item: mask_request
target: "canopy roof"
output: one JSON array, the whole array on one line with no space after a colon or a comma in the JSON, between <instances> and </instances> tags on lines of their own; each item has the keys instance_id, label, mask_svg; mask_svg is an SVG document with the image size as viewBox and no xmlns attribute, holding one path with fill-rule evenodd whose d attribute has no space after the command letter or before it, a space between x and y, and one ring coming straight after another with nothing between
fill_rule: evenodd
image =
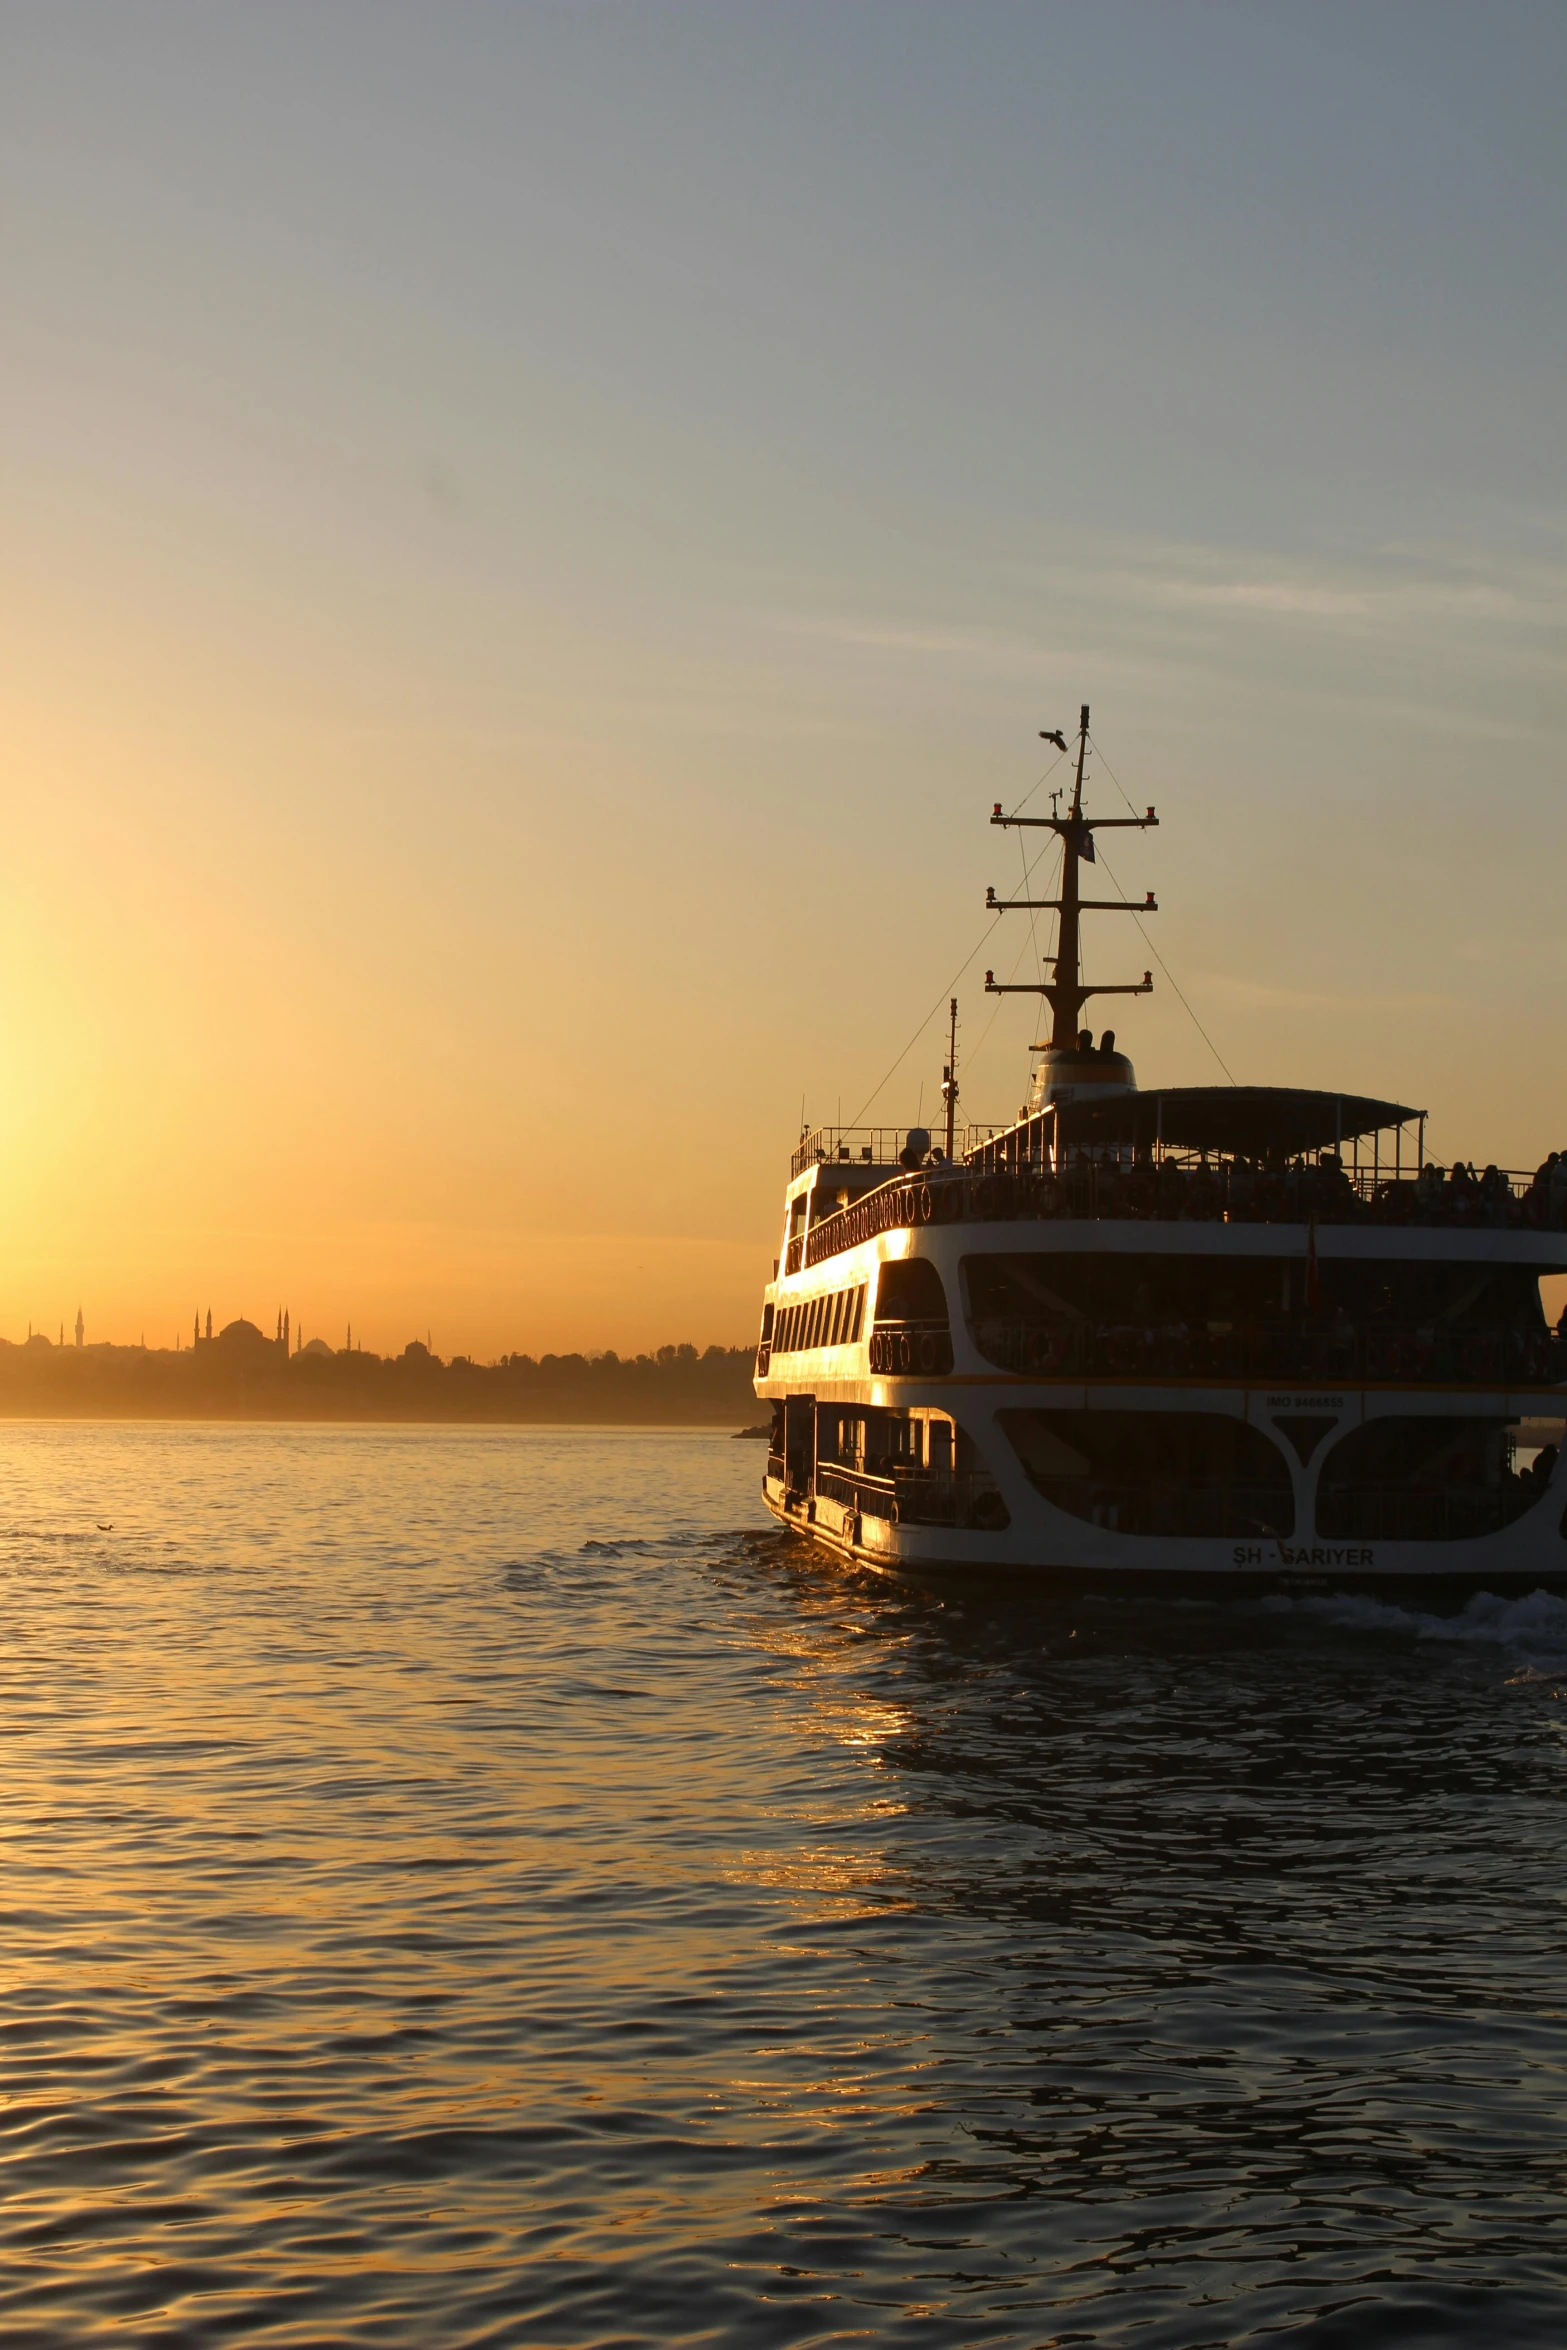
<instances>
[{"instance_id":1,"label":"canopy roof","mask_svg":"<svg viewBox=\"0 0 1567 2350\"><path fill-rule=\"evenodd\" d=\"M1059 1142L1067 1148L1107 1142L1163 1146L1267 1158L1296 1155L1416 1120L1422 1113L1405 1105L1353 1094L1278 1087L1231 1086L1172 1088L1122 1094L1057 1108Z\"/></svg>"}]
</instances>

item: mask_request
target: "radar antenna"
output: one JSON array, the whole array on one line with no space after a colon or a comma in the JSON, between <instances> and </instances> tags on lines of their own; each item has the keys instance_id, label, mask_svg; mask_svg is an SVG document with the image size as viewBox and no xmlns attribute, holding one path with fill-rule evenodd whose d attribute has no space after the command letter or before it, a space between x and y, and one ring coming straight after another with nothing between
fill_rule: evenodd
<instances>
[{"instance_id":1,"label":"radar antenna","mask_svg":"<svg viewBox=\"0 0 1567 2350\"><path fill-rule=\"evenodd\" d=\"M1097 829L1114 827L1144 829L1158 826L1152 805L1143 817L1090 818L1083 813L1082 800L1089 725L1089 705L1081 707L1074 788L1069 813L1042 817L1006 816L997 802L990 823L1001 828L1039 828L1055 830L1063 842L1061 894L1057 899L999 900L992 885L985 900L990 911L1054 910L1060 917L1052 980L1033 983L998 983L988 970L984 983L988 993L1038 993L1051 1005L1050 1047L1071 1047L1077 1041L1080 1011L1089 997L1106 994L1144 994L1152 991L1152 971L1145 971L1141 982L1089 986L1082 983L1080 917L1084 911L1126 911L1141 915L1159 911L1153 891L1143 901L1082 899L1079 886L1080 862L1096 863L1093 835ZM1051 732L1041 738L1065 747L1063 733Z\"/></svg>"}]
</instances>

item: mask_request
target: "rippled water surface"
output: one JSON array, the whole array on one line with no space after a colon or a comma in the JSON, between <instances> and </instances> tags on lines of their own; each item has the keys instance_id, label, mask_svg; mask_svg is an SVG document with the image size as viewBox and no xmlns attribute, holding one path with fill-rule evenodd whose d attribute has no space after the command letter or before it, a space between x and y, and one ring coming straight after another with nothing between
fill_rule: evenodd
<instances>
[{"instance_id":1,"label":"rippled water surface","mask_svg":"<svg viewBox=\"0 0 1567 2350\"><path fill-rule=\"evenodd\" d=\"M849 1577L771 1533L756 1501L762 1447L707 1434L14 1426L0 1430L3 1783L0 2333L7 2343L684 2344L1542 2344L1567 2339L1567 1966L1563 1952L1567 1613L1558 1601L1480 1603L1454 1623L1348 1602L1198 1606L935 1598Z\"/></svg>"}]
</instances>

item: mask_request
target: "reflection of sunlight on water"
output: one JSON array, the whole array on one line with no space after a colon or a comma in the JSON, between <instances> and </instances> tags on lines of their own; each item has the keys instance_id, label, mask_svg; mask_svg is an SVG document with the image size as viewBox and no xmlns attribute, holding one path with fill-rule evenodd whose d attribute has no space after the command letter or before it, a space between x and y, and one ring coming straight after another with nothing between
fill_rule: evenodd
<instances>
[{"instance_id":1,"label":"reflection of sunlight on water","mask_svg":"<svg viewBox=\"0 0 1567 2350\"><path fill-rule=\"evenodd\" d=\"M851 1575L767 1530L723 1537L755 1496L750 1454L710 1443L73 1432L14 1440L16 1522L46 1528L96 1480L118 1478L116 1561L40 1573L35 1548L1 1542L9 1976L1 2039L0 2327L40 2340L235 2336L370 2342L734 2343L738 2350L894 2338L911 2349L1147 2340L1170 2350L1308 2331L1555 2350L1561 2308L1528 2298L1567 2272L1558 1874L1567 1759L1549 1659L1567 1648L1567 1608L1491 1600L1451 1617L1332 1599L1190 1607L931 1593Z\"/></svg>"}]
</instances>

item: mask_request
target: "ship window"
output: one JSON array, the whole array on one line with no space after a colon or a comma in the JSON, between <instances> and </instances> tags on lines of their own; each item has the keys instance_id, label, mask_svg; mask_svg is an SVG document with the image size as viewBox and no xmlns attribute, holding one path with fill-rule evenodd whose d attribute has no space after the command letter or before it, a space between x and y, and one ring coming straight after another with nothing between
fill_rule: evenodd
<instances>
[{"instance_id":1,"label":"ship window","mask_svg":"<svg viewBox=\"0 0 1567 2350\"><path fill-rule=\"evenodd\" d=\"M818 1413L818 1487L870 1517L896 1517L900 1522L998 1531L1011 1522L1005 1502L974 1442L944 1414L909 1415L883 1410L827 1409Z\"/></svg>"},{"instance_id":2,"label":"ship window","mask_svg":"<svg viewBox=\"0 0 1567 2350\"><path fill-rule=\"evenodd\" d=\"M925 1321L947 1322L947 1302L940 1276L931 1260L917 1257L884 1264L879 1273L876 1306L876 1323L879 1328L890 1323Z\"/></svg>"},{"instance_id":3,"label":"ship window","mask_svg":"<svg viewBox=\"0 0 1567 2350\"><path fill-rule=\"evenodd\" d=\"M1316 1313L1328 1321L1341 1313L1357 1327L1366 1324L1534 1330L1545 1326L1537 1273L1521 1266L1486 1266L1452 1259L1408 1260L1320 1257L1315 1308L1307 1308L1304 1256L1240 1258L1209 1255L1037 1251L967 1256L961 1268L974 1324L995 1320L1065 1330L1086 1325L1184 1325L1192 1331L1216 1325L1259 1325Z\"/></svg>"},{"instance_id":4,"label":"ship window","mask_svg":"<svg viewBox=\"0 0 1567 2350\"><path fill-rule=\"evenodd\" d=\"M1324 1458L1318 1486L1316 1518L1318 1534L1330 1539L1439 1541L1482 1538L1512 1523L1539 1499L1544 1489L1528 1471L1519 1476L1512 1460L1516 1424L1496 1418L1445 1415L1377 1416L1343 1438Z\"/></svg>"},{"instance_id":5,"label":"ship window","mask_svg":"<svg viewBox=\"0 0 1567 2350\"><path fill-rule=\"evenodd\" d=\"M839 1343L839 1329L843 1300L843 1292L836 1292L832 1297L828 1344L835 1346Z\"/></svg>"},{"instance_id":6,"label":"ship window","mask_svg":"<svg viewBox=\"0 0 1567 2350\"><path fill-rule=\"evenodd\" d=\"M1264 1435L1240 1420L1219 1413L1016 1410L997 1415L1031 1482L1054 1506L1082 1519L1127 1533L1173 1537L1288 1537L1294 1527L1293 1482L1282 1451Z\"/></svg>"},{"instance_id":7,"label":"ship window","mask_svg":"<svg viewBox=\"0 0 1567 2350\"><path fill-rule=\"evenodd\" d=\"M965 1257L962 1272L974 1343L997 1367L1033 1376L1132 1374L1251 1376L1271 1380L1399 1376L1449 1381L1549 1377L1553 1359L1535 1271L1442 1260L1320 1259L1314 1295L1308 1299L1305 1258L1224 1258L1208 1255L1032 1251Z\"/></svg>"},{"instance_id":8,"label":"ship window","mask_svg":"<svg viewBox=\"0 0 1567 2350\"><path fill-rule=\"evenodd\" d=\"M854 1291L854 1309L850 1337L852 1342L857 1343L862 1335L866 1294L866 1285L862 1284Z\"/></svg>"},{"instance_id":9,"label":"ship window","mask_svg":"<svg viewBox=\"0 0 1567 2350\"><path fill-rule=\"evenodd\" d=\"M769 1343L773 1335L775 1309L773 1303L764 1303L761 1334L761 1343L765 1345Z\"/></svg>"}]
</instances>

